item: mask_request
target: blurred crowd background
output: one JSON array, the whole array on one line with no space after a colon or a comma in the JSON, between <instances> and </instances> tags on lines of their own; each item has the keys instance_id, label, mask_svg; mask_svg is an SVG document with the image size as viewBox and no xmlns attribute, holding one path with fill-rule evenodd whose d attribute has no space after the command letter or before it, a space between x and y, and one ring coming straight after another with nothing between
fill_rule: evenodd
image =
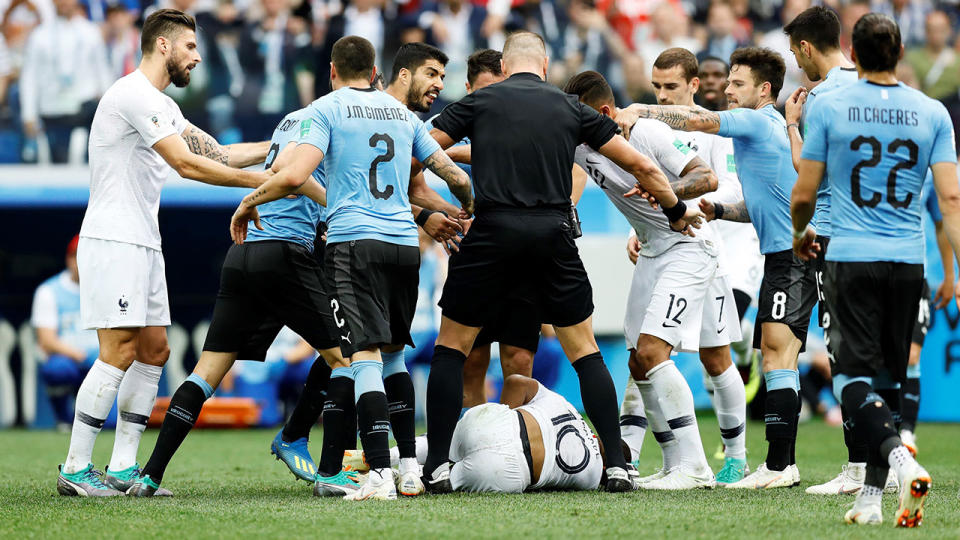
<instances>
[{"instance_id":1,"label":"blurred crowd background","mask_svg":"<svg viewBox=\"0 0 960 540\"><path fill-rule=\"evenodd\" d=\"M225 143L265 139L285 113L305 105L329 91L329 49L340 36L355 34L369 39L377 49L378 67L389 75L393 53L404 42L425 40L449 54L446 83L438 108L465 95L466 57L478 47L500 48L507 33L521 27L544 35L551 59L550 82L562 86L571 75L588 68L603 73L614 87L619 102L654 101L648 79L653 60L667 47L684 47L703 57L727 58L735 48L750 44L770 47L784 54L788 70L781 101L797 86L808 83L792 59L782 26L811 4L809 0L157 0L0 0L0 163L37 162L82 162L85 158L84 128L89 124L99 96L116 79L137 68L139 45L138 25L153 10L168 6L194 14L199 24L199 43L203 61L193 72L190 86L167 89L189 120ZM960 61L956 36L960 4L955 0L826 0L838 13L843 25L842 45L848 50L853 22L869 11L887 12L899 23L908 51L900 69L904 81L947 103L955 117L960 117Z\"/></svg>"}]
</instances>

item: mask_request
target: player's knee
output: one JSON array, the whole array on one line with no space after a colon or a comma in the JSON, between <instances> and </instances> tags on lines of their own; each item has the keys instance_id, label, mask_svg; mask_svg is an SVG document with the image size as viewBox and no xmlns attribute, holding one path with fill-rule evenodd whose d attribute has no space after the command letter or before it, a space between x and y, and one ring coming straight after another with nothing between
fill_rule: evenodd
<instances>
[{"instance_id":1,"label":"player's knee","mask_svg":"<svg viewBox=\"0 0 960 540\"><path fill-rule=\"evenodd\" d=\"M908 361L908 365L911 366L919 365L922 351L922 347L915 343L911 343Z\"/></svg>"},{"instance_id":2,"label":"player's knee","mask_svg":"<svg viewBox=\"0 0 960 540\"><path fill-rule=\"evenodd\" d=\"M169 358L170 354L170 348L165 339L161 342L154 343L149 346L142 346L138 352L137 360L143 363L156 366L163 366Z\"/></svg>"},{"instance_id":3,"label":"player's knee","mask_svg":"<svg viewBox=\"0 0 960 540\"><path fill-rule=\"evenodd\" d=\"M501 355L501 366L505 377L516 374L523 375L528 377L532 374L532 370L534 358L532 351L516 347L504 348L506 353Z\"/></svg>"},{"instance_id":4,"label":"player's knee","mask_svg":"<svg viewBox=\"0 0 960 540\"><path fill-rule=\"evenodd\" d=\"M701 361L708 375L713 376L718 376L725 372L732 364L732 360L729 351L729 347L716 347L712 348L701 349L700 353Z\"/></svg>"},{"instance_id":5,"label":"player's knee","mask_svg":"<svg viewBox=\"0 0 960 540\"><path fill-rule=\"evenodd\" d=\"M350 367L349 359L344 359L338 347L327 349L325 349L318 351L321 357L331 369Z\"/></svg>"}]
</instances>

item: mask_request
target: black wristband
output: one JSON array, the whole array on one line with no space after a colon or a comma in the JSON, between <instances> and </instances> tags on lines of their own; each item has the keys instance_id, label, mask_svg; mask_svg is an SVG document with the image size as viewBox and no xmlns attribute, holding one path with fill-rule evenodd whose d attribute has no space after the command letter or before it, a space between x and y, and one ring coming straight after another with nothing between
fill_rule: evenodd
<instances>
[{"instance_id":1,"label":"black wristband","mask_svg":"<svg viewBox=\"0 0 960 540\"><path fill-rule=\"evenodd\" d=\"M416 224L421 227L424 227L428 219L434 212L425 208L424 207L415 219Z\"/></svg>"},{"instance_id":2,"label":"black wristband","mask_svg":"<svg viewBox=\"0 0 960 540\"><path fill-rule=\"evenodd\" d=\"M685 215L687 208L686 204L681 200L678 199L677 204L670 208L662 207L663 214L667 217L670 222L674 222L680 220Z\"/></svg>"},{"instance_id":3,"label":"black wristband","mask_svg":"<svg viewBox=\"0 0 960 540\"><path fill-rule=\"evenodd\" d=\"M724 214L724 208L722 204L718 203L714 203L714 211L715 217L713 218L718 220L721 219Z\"/></svg>"}]
</instances>

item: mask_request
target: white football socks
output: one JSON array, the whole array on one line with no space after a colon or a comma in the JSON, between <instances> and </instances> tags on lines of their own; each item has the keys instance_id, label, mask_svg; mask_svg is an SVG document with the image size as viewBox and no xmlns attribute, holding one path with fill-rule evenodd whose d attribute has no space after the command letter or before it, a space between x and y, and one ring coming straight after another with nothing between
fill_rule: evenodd
<instances>
[{"instance_id":1,"label":"white football socks","mask_svg":"<svg viewBox=\"0 0 960 540\"><path fill-rule=\"evenodd\" d=\"M649 428L653 433L656 440L662 451L662 457L663 469L669 470L680 465L681 458L678 443L673 433L669 427L662 411L657 393L650 381L637 381L637 387L641 394L644 405Z\"/></svg>"},{"instance_id":2,"label":"white football socks","mask_svg":"<svg viewBox=\"0 0 960 540\"><path fill-rule=\"evenodd\" d=\"M94 363L81 384L75 401L75 415L68 454L63 467L63 473L75 473L84 469L92 462L92 454L96 439L115 401L124 372L98 359Z\"/></svg>"},{"instance_id":3,"label":"white football socks","mask_svg":"<svg viewBox=\"0 0 960 540\"><path fill-rule=\"evenodd\" d=\"M725 456L729 458L746 459L745 434L746 404L744 385L738 370L734 365L730 365L724 372L717 376L710 376L714 389L713 405L716 412L723 442L725 446Z\"/></svg>"},{"instance_id":4,"label":"white football socks","mask_svg":"<svg viewBox=\"0 0 960 540\"><path fill-rule=\"evenodd\" d=\"M916 462L916 460L905 446L901 445L893 449L888 456L888 462L890 466L896 473L898 478L902 482L906 473L908 472L907 465L911 465Z\"/></svg>"},{"instance_id":5,"label":"white football socks","mask_svg":"<svg viewBox=\"0 0 960 540\"><path fill-rule=\"evenodd\" d=\"M709 468L704 452L696 418L692 393L686 381L673 362L669 360L656 366L646 374L659 398L660 407L670 429L673 433L678 443L682 467L688 472L698 474Z\"/></svg>"},{"instance_id":6,"label":"white football socks","mask_svg":"<svg viewBox=\"0 0 960 540\"><path fill-rule=\"evenodd\" d=\"M636 381L631 376L628 381L620 411L620 421L621 437L630 448L632 461L639 458L647 425L647 419L645 415L644 402Z\"/></svg>"},{"instance_id":7,"label":"white football socks","mask_svg":"<svg viewBox=\"0 0 960 540\"><path fill-rule=\"evenodd\" d=\"M118 409L118 419L114 447L109 469L113 471L119 471L130 468L136 464L139 443L154 405L158 391L158 384L162 371L162 367L134 361L123 378L117 395Z\"/></svg>"}]
</instances>

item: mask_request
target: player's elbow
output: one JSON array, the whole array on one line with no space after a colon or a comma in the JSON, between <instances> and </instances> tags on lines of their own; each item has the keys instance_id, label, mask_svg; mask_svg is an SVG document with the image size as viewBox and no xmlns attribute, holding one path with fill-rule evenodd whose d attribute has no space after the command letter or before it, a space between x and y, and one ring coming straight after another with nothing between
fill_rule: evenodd
<instances>
[{"instance_id":1,"label":"player's elbow","mask_svg":"<svg viewBox=\"0 0 960 540\"><path fill-rule=\"evenodd\" d=\"M939 197L940 210L943 215L951 214L952 215L960 215L960 191L956 191L956 192L943 195Z\"/></svg>"},{"instance_id":2,"label":"player's elbow","mask_svg":"<svg viewBox=\"0 0 960 540\"><path fill-rule=\"evenodd\" d=\"M704 173L704 177L706 181L707 188L707 192L713 192L717 190L719 186L719 180L716 174L711 169L707 169Z\"/></svg>"}]
</instances>

